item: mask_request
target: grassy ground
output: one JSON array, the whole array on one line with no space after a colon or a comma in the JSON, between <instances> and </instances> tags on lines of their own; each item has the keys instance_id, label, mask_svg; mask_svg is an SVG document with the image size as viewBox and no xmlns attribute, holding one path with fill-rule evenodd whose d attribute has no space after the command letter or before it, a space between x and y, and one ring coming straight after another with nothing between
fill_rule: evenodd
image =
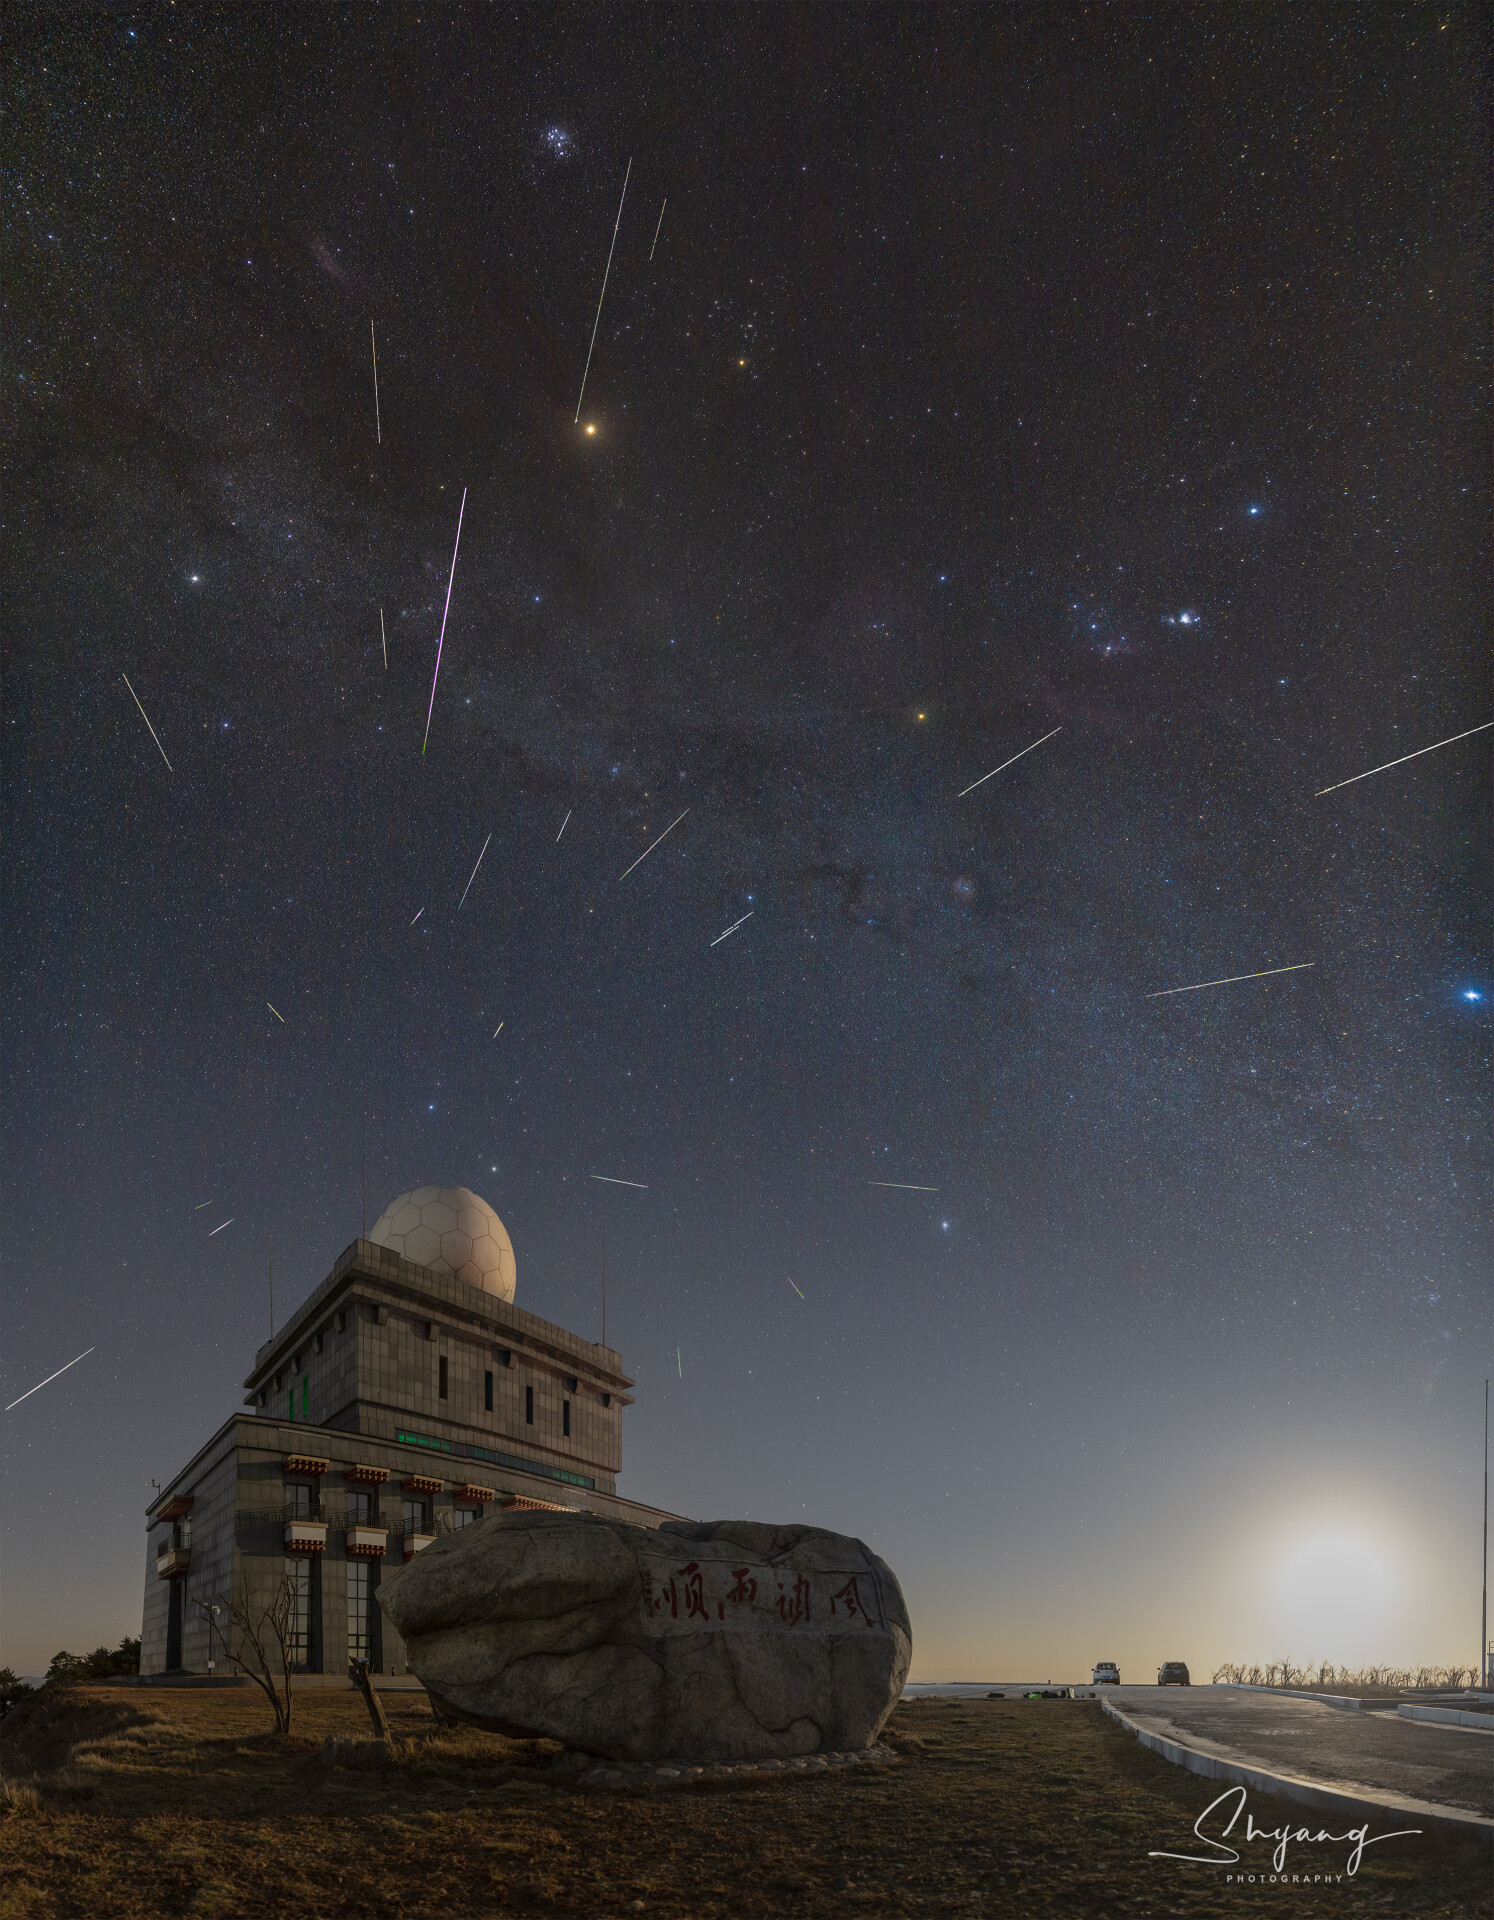
<instances>
[{"instance_id":1,"label":"grassy ground","mask_svg":"<svg viewBox=\"0 0 1494 1920\"><path fill-rule=\"evenodd\" d=\"M1488 1845L1434 1838L1391 1842L1352 1879L1328 1886L1227 1884L1222 1870L1148 1859L1149 1848L1192 1851L1191 1825L1219 1788L1152 1755L1088 1703L925 1701L898 1709L888 1736L907 1756L901 1767L619 1796L578 1792L550 1768L555 1746L437 1728L422 1695L383 1695L398 1745L394 1759L337 1768L322 1763L322 1739L368 1740L367 1715L352 1692L299 1692L292 1740L281 1744L265 1731L269 1711L253 1693L82 1688L31 1702L4 1725L4 1920L197 1915L209 1920L467 1920L467 1916L648 1914L672 1920L950 1914L1008 1916L1177 1915L1407 1913L1461 1920L1490 1912ZM1252 1794L1256 1826L1349 1825ZM1287 1870L1342 1873L1347 1846L1296 1848ZM1269 1873L1270 1842L1249 1848L1241 1869Z\"/></svg>"}]
</instances>

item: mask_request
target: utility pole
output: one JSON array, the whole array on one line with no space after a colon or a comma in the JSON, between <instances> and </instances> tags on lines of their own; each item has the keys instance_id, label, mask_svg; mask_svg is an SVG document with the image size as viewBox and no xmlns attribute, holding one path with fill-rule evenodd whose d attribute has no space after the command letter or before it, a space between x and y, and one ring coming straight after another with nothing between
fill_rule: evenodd
<instances>
[{"instance_id":1,"label":"utility pole","mask_svg":"<svg viewBox=\"0 0 1494 1920\"><path fill-rule=\"evenodd\" d=\"M1479 1610L1479 1678L1482 1688L1488 1688L1488 1380L1484 1380L1484 1602Z\"/></svg>"},{"instance_id":2,"label":"utility pole","mask_svg":"<svg viewBox=\"0 0 1494 1920\"><path fill-rule=\"evenodd\" d=\"M601 1231L601 1247L602 1251L601 1268L602 1327L602 1347L606 1347L606 1233L605 1194L602 1198Z\"/></svg>"}]
</instances>

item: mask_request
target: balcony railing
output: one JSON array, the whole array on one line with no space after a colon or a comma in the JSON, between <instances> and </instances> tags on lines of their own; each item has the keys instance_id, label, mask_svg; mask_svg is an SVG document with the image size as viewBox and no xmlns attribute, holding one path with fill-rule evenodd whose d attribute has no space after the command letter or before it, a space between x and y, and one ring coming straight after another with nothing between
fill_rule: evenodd
<instances>
[{"instance_id":1,"label":"balcony railing","mask_svg":"<svg viewBox=\"0 0 1494 1920\"><path fill-rule=\"evenodd\" d=\"M178 1546L169 1546L158 1551L156 1559L156 1570L158 1577L165 1579L182 1577L188 1572L190 1563L190 1548Z\"/></svg>"}]
</instances>

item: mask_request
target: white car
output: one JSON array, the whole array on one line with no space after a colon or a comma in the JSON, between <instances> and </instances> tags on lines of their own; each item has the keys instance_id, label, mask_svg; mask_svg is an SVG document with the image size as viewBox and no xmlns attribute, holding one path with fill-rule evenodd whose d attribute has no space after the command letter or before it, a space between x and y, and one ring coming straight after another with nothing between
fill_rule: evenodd
<instances>
[{"instance_id":1,"label":"white car","mask_svg":"<svg viewBox=\"0 0 1494 1920\"><path fill-rule=\"evenodd\" d=\"M1092 1685L1106 1684L1120 1685L1120 1677L1117 1664L1112 1662L1100 1662L1095 1664L1092 1675Z\"/></svg>"}]
</instances>

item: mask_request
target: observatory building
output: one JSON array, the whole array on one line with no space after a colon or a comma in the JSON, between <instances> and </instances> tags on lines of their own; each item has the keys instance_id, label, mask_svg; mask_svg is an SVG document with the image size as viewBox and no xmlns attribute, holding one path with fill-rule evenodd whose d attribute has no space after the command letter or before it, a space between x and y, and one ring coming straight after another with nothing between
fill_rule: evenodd
<instances>
[{"instance_id":1,"label":"observatory building","mask_svg":"<svg viewBox=\"0 0 1494 1920\"><path fill-rule=\"evenodd\" d=\"M506 1509L586 1510L649 1527L673 1516L618 1496L622 1409L633 1402L618 1354L513 1306L516 1272L510 1237L493 1209L467 1189L426 1186L394 1200L366 1239L354 1240L306 1302L255 1356L244 1404L164 1488L149 1510L141 1673L202 1672L223 1653L213 1642L210 1609L227 1635L236 1601L258 1612L289 1590L293 1665L303 1672L345 1673L349 1658L367 1658L376 1673L406 1672L403 1644L375 1602L382 1570L405 1562L439 1535Z\"/></svg>"}]
</instances>

